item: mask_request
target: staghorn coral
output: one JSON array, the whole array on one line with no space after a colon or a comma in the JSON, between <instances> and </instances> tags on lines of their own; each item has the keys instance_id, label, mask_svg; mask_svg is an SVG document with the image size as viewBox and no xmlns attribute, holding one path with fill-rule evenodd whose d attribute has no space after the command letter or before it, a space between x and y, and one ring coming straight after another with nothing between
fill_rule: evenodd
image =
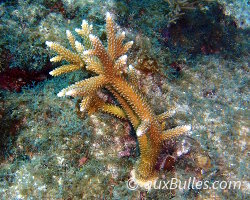
<instances>
[{"instance_id":1,"label":"staghorn coral","mask_svg":"<svg viewBox=\"0 0 250 200\"><path fill-rule=\"evenodd\" d=\"M125 54L131 47L134 42L128 42L123 45L123 41L125 38L125 33L116 34L115 29L115 25L109 13L107 13L106 19L107 27L106 25L107 32L108 44L107 51L97 37L91 34L92 27L84 20L83 20L81 29L76 29L76 31L84 40L84 45L77 41L75 39L71 32L67 31L67 37L74 52L71 51L56 43L47 41L46 44L53 50L59 54L50 61L57 62L63 60L67 60L70 64L64 65L50 72L51 76L57 76L66 73L81 69L85 69L96 75L78 82L57 93L59 97L65 96L82 97L82 101L80 104L80 111L86 111L90 115L96 111L100 111L111 114L117 117L130 120L135 129L140 149L140 158L138 163L132 173L133 177L138 184L142 186L150 181L156 180L158 176L155 166L160 153L163 141L180 135L190 130L191 126L181 126L165 131L164 120L173 114L173 111L168 111L160 115L156 116L149 105L139 92L136 85L136 79L133 73L135 72L132 66L127 67L127 57ZM119 103L119 106L108 103L101 97L101 89L104 88L112 93Z\"/></svg>"}]
</instances>

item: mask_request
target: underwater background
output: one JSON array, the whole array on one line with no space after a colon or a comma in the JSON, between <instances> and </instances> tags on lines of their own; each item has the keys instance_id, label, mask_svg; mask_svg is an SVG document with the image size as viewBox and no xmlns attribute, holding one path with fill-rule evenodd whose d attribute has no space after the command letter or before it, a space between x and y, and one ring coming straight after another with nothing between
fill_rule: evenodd
<instances>
[{"instance_id":1,"label":"underwater background","mask_svg":"<svg viewBox=\"0 0 250 200\"><path fill-rule=\"evenodd\" d=\"M8 0L0 2L0 161L0 199L91 199L199 199L249 199L250 184L249 157L249 49L249 0L243 0L69 0ZM83 18L93 25L93 32L105 45L107 37L105 18L106 12L111 12L118 29L126 32L126 41L135 41L128 53L128 63L135 67L140 89L156 114L175 108L176 114L165 121L167 127L172 128L178 125L190 124L192 128L190 132L175 139L164 142L163 149L159 157L159 178L166 181L174 178L184 181L192 177L212 184L216 181L223 182L223 186L231 181L240 181L240 187L234 188L225 187L213 189L191 188L155 188L148 190L139 187L134 190L128 187L128 181L131 177L130 173L139 157L140 153L135 132L128 120L121 120L113 116L97 112L90 116L79 111L79 98L58 98L57 93L75 82L89 77L89 73L81 70L58 77L52 77L49 72L60 65L49 62L54 53L45 45L46 41L57 42L70 49L65 30L69 30L80 40L74 30L81 25Z\"/></svg>"}]
</instances>

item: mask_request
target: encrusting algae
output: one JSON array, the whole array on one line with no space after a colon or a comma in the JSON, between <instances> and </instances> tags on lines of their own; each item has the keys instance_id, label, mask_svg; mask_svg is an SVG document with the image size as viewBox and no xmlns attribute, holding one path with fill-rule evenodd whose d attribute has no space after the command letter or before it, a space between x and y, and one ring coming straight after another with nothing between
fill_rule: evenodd
<instances>
[{"instance_id":1,"label":"encrusting algae","mask_svg":"<svg viewBox=\"0 0 250 200\"><path fill-rule=\"evenodd\" d=\"M117 35L115 31L115 25L110 14L106 14L106 27L108 42L108 46L106 50L99 38L91 34L92 28L85 20L83 20L81 29L74 29L84 40L84 45L77 41L70 31L66 31L67 37L74 52L63 47L56 43L47 41L46 44L53 50L59 54L51 59L52 62L58 62L66 59L70 64L64 65L50 72L51 76L56 76L77 70L85 69L96 75L69 86L58 93L58 97L68 96L77 97L83 97L80 106L80 110L86 112L90 115L95 112L100 111L111 114L122 119L126 119L130 120L134 128L135 128L140 150L140 158L132 173L132 178L141 186L154 181L158 178L158 173L155 168L161 149L163 141L169 139L176 137L190 130L192 126L179 126L172 129L166 130L163 124L165 119L173 115L174 111L168 111L160 115L156 116L148 104L137 89L136 84L135 71L131 65L127 66L127 55L124 54L132 47L133 42L122 43L125 37L125 31ZM105 102L100 96L100 90L104 88L112 93L119 103L119 106Z\"/></svg>"}]
</instances>

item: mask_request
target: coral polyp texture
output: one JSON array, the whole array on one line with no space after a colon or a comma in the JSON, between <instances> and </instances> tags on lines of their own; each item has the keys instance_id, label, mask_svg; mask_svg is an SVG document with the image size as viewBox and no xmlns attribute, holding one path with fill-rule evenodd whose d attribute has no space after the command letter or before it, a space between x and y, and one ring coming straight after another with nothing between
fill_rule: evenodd
<instances>
[{"instance_id":1,"label":"coral polyp texture","mask_svg":"<svg viewBox=\"0 0 250 200\"><path fill-rule=\"evenodd\" d=\"M84 39L84 45L76 40L70 31L65 32L73 51L65 48L59 44L54 42L46 42L47 46L59 54L50 61L55 62L66 60L69 64L64 65L50 72L51 76L56 76L77 70L84 69L92 73L92 77L80 81L64 89L58 93L59 97L67 96L78 97L82 98L80 105L80 110L86 112L90 115L98 111L108 113L122 119L126 119L130 121L135 129L140 150L140 157L132 173L133 178L138 184L142 186L150 181L155 181L158 177L158 171L155 169L162 146L164 140L170 139L178 136L190 130L192 126L179 126L172 129L166 130L163 124L165 119L172 115L173 111L168 111L157 116L153 111L143 96L137 89L135 71L131 65L127 66L127 52L133 44L132 42L123 43L125 36L124 32L117 34L115 30L115 25L110 14L106 13L106 29L108 41L107 50L97 36L92 35L92 27L84 20L83 20L81 29L76 29L76 32ZM109 103L102 98L101 94L103 89L112 93L119 103L118 105Z\"/></svg>"}]
</instances>

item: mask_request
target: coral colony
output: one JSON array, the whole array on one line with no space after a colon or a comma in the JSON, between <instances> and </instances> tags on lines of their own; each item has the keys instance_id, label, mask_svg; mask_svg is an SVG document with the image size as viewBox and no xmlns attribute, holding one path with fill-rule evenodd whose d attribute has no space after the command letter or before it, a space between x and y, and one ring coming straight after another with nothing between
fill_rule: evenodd
<instances>
[{"instance_id":1,"label":"coral colony","mask_svg":"<svg viewBox=\"0 0 250 200\"><path fill-rule=\"evenodd\" d=\"M66 59L70 64L64 65L50 72L51 76L56 76L77 70L85 69L93 74L93 76L69 86L58 93L59 97L67 96L78 97L83 97L79 107L82 112L86 112L90 115L95 112L99 111L111 114L119 118L130 120L136 132L140 150L140 158L132 172L132 176L137 183L142 186L150 181L155 181L158 177L158 173L155 168L161 149L163 141L176 137L190 130L192 126L179 126L173 129L165 130L164 124L164 120L172 115L175 111L168 111L160 115L156 116L144 98L139 92L137 88L135 76L135 71L131 65L127 66L127 55L124 54L133 46L133 41L123 44L125 33L116 34L115 29L115 25L109 13L106 14L106 27L108 42L108 46L106 50L99 38L91 34L92 28L85 20L83 20L81 29L74 29L84 40L84 45L77 41L75 39L71 32L67 31L67 37L74 52L65 48L57 43L48 41L46 43L51 49L59 54L51 59L52 62L58 62ZM119 105L111 104L106 102L101 97L99 92L104 89L112 93L119 103Z\"/></svg>"}]
</instances>

